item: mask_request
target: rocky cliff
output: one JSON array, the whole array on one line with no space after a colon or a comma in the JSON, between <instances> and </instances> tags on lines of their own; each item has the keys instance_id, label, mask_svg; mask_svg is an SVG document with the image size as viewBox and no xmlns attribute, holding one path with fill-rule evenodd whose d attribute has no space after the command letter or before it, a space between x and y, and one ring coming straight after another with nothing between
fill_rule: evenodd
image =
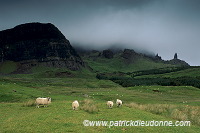
<instances>
[{"instance_id":1,"label":"rocky cliff","mask_svg":"<svg viewBox=\"0 0 200 133\"><path fill-rule=\"evenodd\" d=\"M72 70L76 70L80 69L81 66L84 66L84 62L82 61L80 57L74 49L70 44L70 43L65 37L59 30L59 29L52 24L48 23L47 24L41 23L29 23L25 24L19 25L11 29L0 31L0 57L2 62L6 60L21 62L21 64L25 66L43 64L41 65L56 67L66 67Z\"/></svg>"}]
</instances>

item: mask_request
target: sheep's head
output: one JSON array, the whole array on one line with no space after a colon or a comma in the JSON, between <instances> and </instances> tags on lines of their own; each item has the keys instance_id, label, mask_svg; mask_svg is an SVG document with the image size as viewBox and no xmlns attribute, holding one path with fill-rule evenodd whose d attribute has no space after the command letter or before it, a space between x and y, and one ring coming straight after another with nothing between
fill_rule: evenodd
<instances>
[{"instance_id":1,"label":"sheep's head","mask_svg":"<svg viewBox=\"0 0 200 133\"><path fill-rule=\"evenodd\" d=\"M49 97L47 97L49 103L51 103L51 98Z\"/></svg>"}]
</instances>

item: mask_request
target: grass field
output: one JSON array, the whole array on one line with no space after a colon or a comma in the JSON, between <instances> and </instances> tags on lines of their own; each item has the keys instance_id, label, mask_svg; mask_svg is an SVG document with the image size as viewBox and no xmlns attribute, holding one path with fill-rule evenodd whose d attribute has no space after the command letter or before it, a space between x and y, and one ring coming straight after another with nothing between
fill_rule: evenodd
<instances>
[{"instance_id":1,"label":"grass field","mask_svg":"<svg viewBox=\"0 0 200 133\"><path fill-rule=\"evenodd\" d=\"M32 68L32 74L24 74L2 75L0 81L0 132L79 132L192 132L197 133L200 129L200 98L199 100L200 91L198 88L187 86L138 86L125 88L108 80L99 80L95 78L95 74L85 70L75 72L63 69ZM130 127L122 126L117 127L97 126L86 127L82 124L84 120L101 121L136 120L150 121L154 120L161 121L191 121L191 126L181 127L182 126L174 127L175 126L167 127L162 126L158 127L152 126L147 127L141 126ZM37 108L31 104L38 97L48 97L48 96L52 98L52 103L47 107ZM117 98L123 100L123 105L120 109L114 105L113 109L108 109L105 102L109 100L115 102ZM74 111L71 107L71 103L77 99L80 103L80 108ZM87 105L84 101L88 99L93 103ZM65 75L60 75L60 72L67 72L71 74ZM159 90L159 92L153 92L153 90Z\"/></svg>"}]
</instances>

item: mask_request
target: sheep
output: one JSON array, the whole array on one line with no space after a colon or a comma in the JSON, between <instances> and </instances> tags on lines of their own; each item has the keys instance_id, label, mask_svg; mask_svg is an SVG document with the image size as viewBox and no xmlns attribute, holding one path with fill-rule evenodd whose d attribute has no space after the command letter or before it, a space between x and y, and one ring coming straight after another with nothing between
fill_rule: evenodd
<instances>
[{"instance_id":1,"label":"sheep","mask_svg":"<svg viewBox=\"0 0 200 133\"><path fill-rule=\"evenodd\" d=\"M122 106L122 101L119 99L116 100L117 107Z\"/></svg>"},{"instance_id":2,"label":"sheep","mask_svg":"<svg viewBox=\"0 0 200 133\"><path fill-rule=\"evenodd\" d=\"M72 109L75 110L79 107L79 103L76 99L73 103L72 101Z\"/></svg>"},{"instance_id":3,"label":"sheep","mask_svg":"<svg viewBox=\"0 0 200 133\"><path fill-rule=\"evenodd\" d=\"M50 97L44 98L39 98L41 97L37 98L35 104L36 102L36 107L39 108L39 105L43 105L44 107L48 107L46 106L51 103L51 98Z\"/></svg>"},{"instance_id":4,"label":"sheep","mask_svg":"<svg viewBox=\"0 0 200 133\"><path fill-rule=\"evenodd\" d=\"M107 104L108 108L112 108L113 106L113 102L111 101L107 101Z\"/></svg>"}]
</instances>

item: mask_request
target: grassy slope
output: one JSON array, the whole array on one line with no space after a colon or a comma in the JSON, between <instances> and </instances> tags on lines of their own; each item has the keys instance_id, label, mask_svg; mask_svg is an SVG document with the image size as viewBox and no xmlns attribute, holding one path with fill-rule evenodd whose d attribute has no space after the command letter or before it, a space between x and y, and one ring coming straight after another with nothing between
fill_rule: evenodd
<instances>
[{"instance_id":1,"label":"grassy slope","mask_svg":"<svg viewBox=\"0 0 200 133\"><path fill-rule=\"evenodd\" d=\"M2 73L7 74L12 72L16 70L18 66L18 63L11 61L6 61L2 63L0 63L0 73Z\"/></svg>"},{"instance_id":2,"label":"grassy slope","mask_svg":"<svg viewBox=\"0 0 200 133\"><path fill-rule=\"evenodd\" d=\"M112 128L104 127L84 127L82 123L84 119L93 120L166 120L170 120L174 121L178 120L164 116L158 115L148 112L125 106L119 108L107 109L105 102L109 99L114 101L118 98L122 99L125 105L126 104L133 102L140 104L151 104L156 106L156 104L171 104L181 106L186 106L182 101L187 101L187 105L192 106L200 106L199 97L200 92L199 89L192 87L172 87L150 86L143 86L124 88L110 81L104 80L99 80L95 79L95 75L87 70L83 70L78 72L71 72L74 76L56 78L54 77L56 72L69 70L59 69L54 70L49 68L48 69L42 68L33 68L34 74L23 74L18 75L2 76L0 82L0 90L1 94L0 101L1 99L0 110L0 131L5 132L49 132L78 132L76 131L85 132L120 132L124 131L131 132L195 132L199 131L200 127L196 125L192 125L192 127L110 127ZM89 95L97 104L100 109L98 113L91 114L83 110L73 111L71 108L71 102L76 99L80 101L85 99L84 94ZM47 108L24 107L22 103L40 96L48 96L52 97L52 104ZM159 89L162 93L155 93L151 90ZM45 71L48 71L47 75ZM12 91L16 89L16 92Z\"/></svg>"},{"instance_id":3,"label":"grassy slope","mask_svg":"<svg viewBox=\"0 0 200 133\"><path fill-rule=\"evenodd\" d=\"M134 63L125 63L125 61L118 55L117 55L112 59L108 59L100 57L99 57L95 59L90 58L86 57L83 58L84 61L87 62L90 67L96 71L105 72L112 72L117 71L126 72L130 72L142 70L146 70L159 68L168 67L174 67L174 65L166 64L164 64L160 62L155 62L149 59L144 57L140 57L140 58L134 61Z\"/></svg>"},{"instance_id":4,"label":"grassy slope","mask_svg":"<svg viewBox=\"0 0 200 133\"><path fill-rule=\"evenodd\" d=\"M171 118L167 116L158 114L153 114L147 111L140 110L126 106L119 108L107 109L105 103L108 99L114 101L118 98L123 100L124 104L128 104L132 102L139 104L145 104L143 105L151 104L156 107L159 104L169 104L183 107L186 105L185 101L187 101L187 105L194 107L200 106L199 98L200 92L198 88L181 86L177 87L153 86L141 86L124 88L108 80L99 80L95 78L96 74L91 72L86 69L82 69L81 71L71 71L64 69L60 69L41 67L35 67L31 70L32 74L20 74L1 76L0 81L0 132L78 132L76 131L85 132L120 132L124 131L131 132L197 132L200 128L196 123L191 125L193 127L110 127L112 128L104 127L84 127L82 123L84 119L93 120L171 120L176 121L176 118ZM83 59L96 71L105 72L112 72L117 71L128 72L166 67L171 67L174 65L168 65L161 63L156 63L148 59L141 58L133 63L135 64L125 64L119 56L113 59L98 58L94 61L90 58ZM80 101L86 99L85 94L89 95L92 100L94 100L99 108L99 112L92 114L80 109L74 112L71 108L71 102L77 99ZM52 97L52 104L47 108L23 107L23 103L38 97L46 97L48 96ZM17 64L13 62L8 62L0 65L0 72L7 73L13 72L17 68ZM198 75L199 69L186 70L168 74L164 74L161 76L181 76L185 74L192 75ZM57 73L66 71L72 74L70 75L66 75L56 76ZM161 93L153 93L153 89L159 89ZM158 75L150 75L154 77Z\"/></svg>"},{"instance_id":5,"label":"grassy slope","mask_svg":"<svg viewBox=\"0 0 200 133\"><path fill-rule=\"evenodd\" d=\"M99 126L89 127L84 127L82 123L84 119L85 120L91 120L95 121L102 120L108 121L123 120L154 120L162 121L170 120L175 121L172 119L166 118L158 115L152 114L148 112L143 111L126 107L118 108L114 107L113 109L108 109L105 107L103 102L99 101L98 105L101 110L96 114L91 114L86 112L82 110L73 111L70 107L72 102L67 100L65 101L55 102L51 104L48 108L40 108L38 109L34 107L22 107L20 103L6 104L1 104L0 107L2 113L0 115L1 122L0 127L1 131L6 132L65 132L120 132L124 131L131 132L198 132L199 128L198 126L186 127L110 127L112 128Z\"/></svg>"}]
</instances>

